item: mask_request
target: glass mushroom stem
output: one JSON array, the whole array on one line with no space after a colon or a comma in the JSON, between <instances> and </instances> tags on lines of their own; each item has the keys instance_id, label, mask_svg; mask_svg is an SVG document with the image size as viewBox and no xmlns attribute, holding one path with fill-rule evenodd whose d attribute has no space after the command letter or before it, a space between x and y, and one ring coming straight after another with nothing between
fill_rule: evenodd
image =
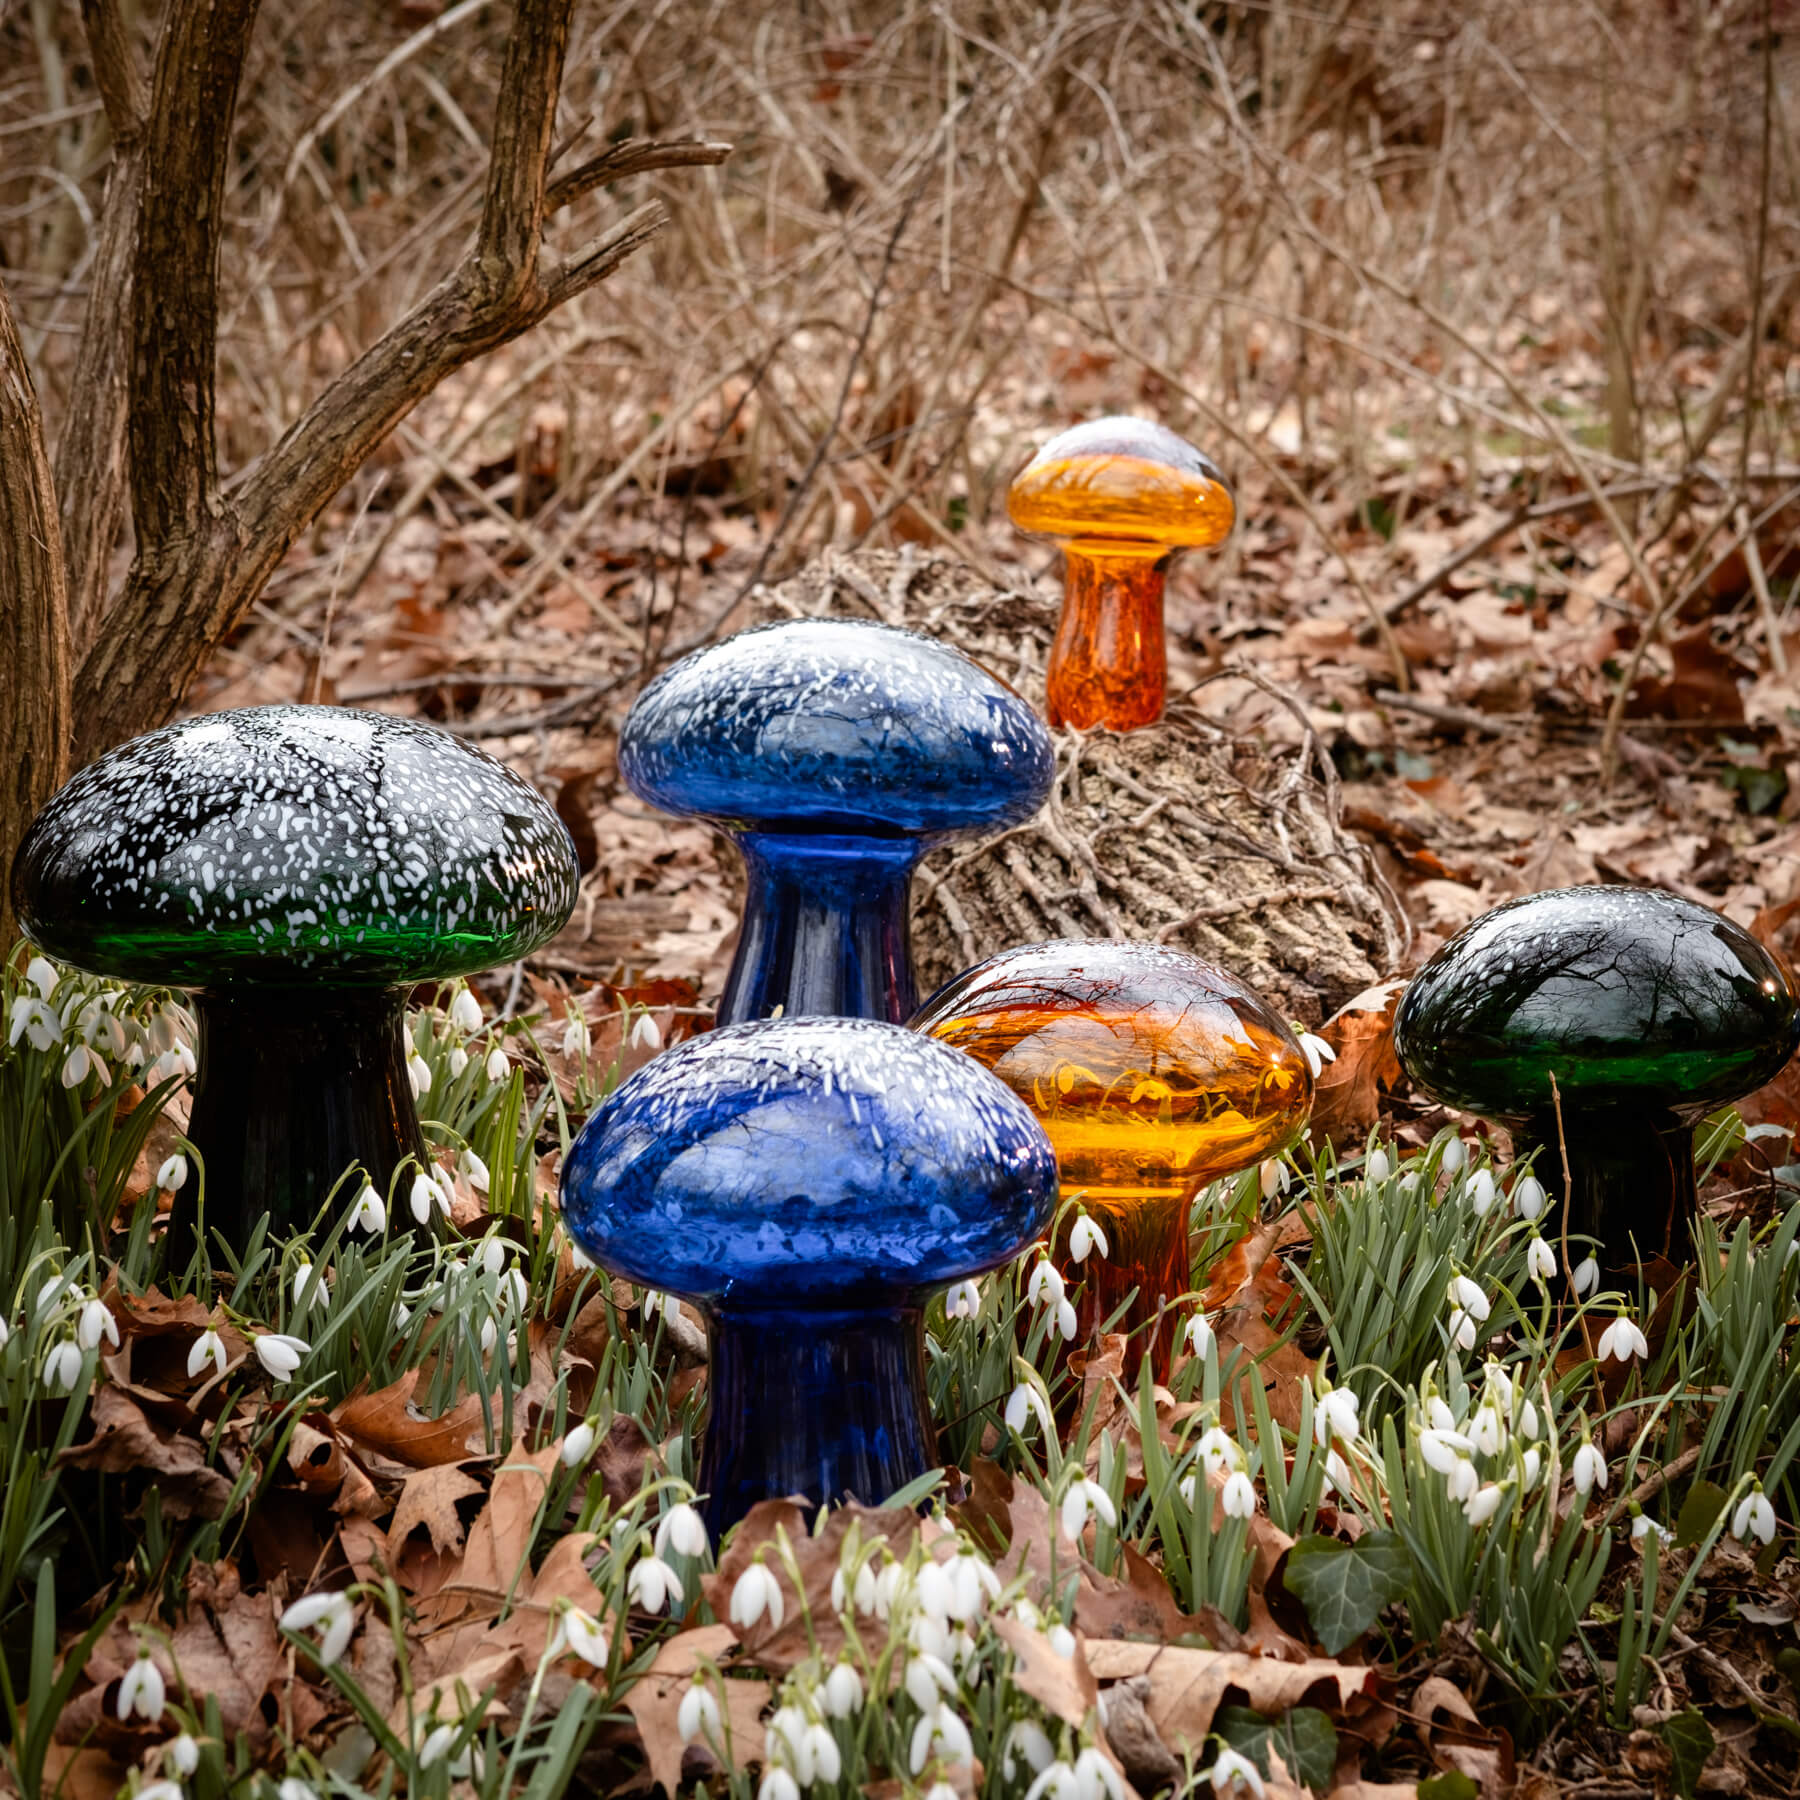
<instances>
[{"instance_id":1,"label":"glass mushroom stem","mask_svg":"<svg viewBox=\"0 0 1800 1800\"><path fill-rule=\"evenodd\" d=\"M909 924L910 881L922 848L915 838L752 832L740 837L748 880L740 940L717 1012L719 1024L776 1016L834 1015L879 1018L899 1024L913 1011L917 998Z\"/></svg>"},{"instance_id":2,"label":"glass mushroom stem","mask_svg":"<svg viewBox=\"0 0 1800 1800\"><path fill-rule=\"evenodd\" d=\"M1132 553L1087 554L1071 545L1065 549L1065 601L1050 656L1046 680L1046 712L1051 726L1128 731L1155 723L1163 714L1167 679L1163 589L1172 555L1150 545Z\"/></svg>"},{"instance_id":3,"label":"glass mushroom stem","mask_svg":"<svg viewBox=\"0 0 1800 1800\"><path fill-rule=\"evenodd\" d=\"M192 1001L199 1028L198 1067L188 1134L204 1167L204 1221L197 1214L201 1183L192 1179L176 1194L169 1226L171 1268L184 1269L203 1231L210 1251L215 1234L235 1250L247 1244L258 1221L265 1215L276 1239L309 1228L331 1191L356 1164L386 1198L396 1170L409 1159L423 1170L431 1167L406 1069L403 990L262 989L198 994ZM406 1204L407 1182L402 1179L389 1230L420 1229ZM348 1203L354 1177L338 1198Z\"/></svg>"},{"instance_id":4,"label":"glass mushroom stem","mask_svg":"<svg viewBox=\"0 0 1800 1800\"><path fill-rule=\"evenodd\" d=\"M1032 1109L1056 1153L1064 1211L1055 1252L1069 1287L1081 1284L1075 1311L1084 1342L1124 1307L1111 1329L1128 1333L1128 1376L1148 1353L1159 1377L1167 1374L1178 1335L1168 1309L1192 1287L1187 1228L1191 1202L1205 1184L1281 1152L1298 1134L1310 1111L1312 1086L1303 1055L1286 1024L1235 977L1182 951L1147 943L1064 941L1009 950L964 973L926 1002L911 1024L989 1066ZM1108 1240L1077 1264L1068 1253L1068 1237L1083 1209Z\"/></svg>"},{"instance_id":5,"label":"glass mushroom stem","mask_svg":"<svg viewBox=\"0 0 1800 1800\"><path fill-rule=\"evenodd\" d=\"M1008 513L1018 530L1058 541L1065 552L1065 600L1046 675L1046 710L1051 726L1128 731L1155 723L1163 714L1166 689L1164 594L1167 572L1178 550L1218 544L1231 529L1235 506L1217 468L1192 445L1158 424L1131 417L1109 417L1076 426L1049 441L1015 479L1008 494Z\"/></svg>"},{"instance_id":6,"label":"glass mushroom stem","mask_svg":"<svg viewBox=\"0 0 1800 1800\"><path fill-rule=\"evenodd\" d=\"M854 1496L873 1503L899 1490L938 1461L926 1390L922 1310L914 1306L862 1311L720 1310L709 1321L709 1420L697 1480L714 1538L764 1497L799 1493L824 1501Z\"/></svg>"}]
</instances>

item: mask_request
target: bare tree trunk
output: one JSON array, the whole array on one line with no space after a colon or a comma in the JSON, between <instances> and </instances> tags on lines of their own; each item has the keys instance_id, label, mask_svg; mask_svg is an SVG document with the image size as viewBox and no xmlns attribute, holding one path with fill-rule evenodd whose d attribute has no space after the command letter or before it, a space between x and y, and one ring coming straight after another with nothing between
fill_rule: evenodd
<instances>
[{"instance_id":1,"label":"bare tree trunk","mask_svg":"<svg viewBox=\"0 0 1800 1800\"><path fill-rule=\"evenodd\" d=\"M17 927L10 900L10 857L29 820L66 777L69 756L70 652L64 570L55 496L40 410L4 285L0 285L0 572L0 646L9 646L4 686L0 688L0 848L7 858L0 868L0 956L12 946Z\"/></svg>"}]
</instances>

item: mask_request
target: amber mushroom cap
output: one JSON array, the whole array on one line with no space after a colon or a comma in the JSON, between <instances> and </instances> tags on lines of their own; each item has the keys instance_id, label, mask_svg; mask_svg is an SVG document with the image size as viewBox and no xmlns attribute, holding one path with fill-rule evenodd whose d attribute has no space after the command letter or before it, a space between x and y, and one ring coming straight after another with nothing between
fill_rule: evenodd
<instances>
[{"instance_id":1,"label":"amber mushroom cap","mask_svg":"<svg viewBox=\"0 0 1800 1800\"><path fill-rule=\"evenodd\" d=\"M1235 518L1234 500L1217 466L1192 444L1158 423L1128 416L1111 416L1079 424L1047 441L1015 479L1008 494L1008 517L1021 532L1053 538L1077 553L1092 556L1160 558L1177 550L1215 546L1229 533Z\"/></svg>"}]
</instances>

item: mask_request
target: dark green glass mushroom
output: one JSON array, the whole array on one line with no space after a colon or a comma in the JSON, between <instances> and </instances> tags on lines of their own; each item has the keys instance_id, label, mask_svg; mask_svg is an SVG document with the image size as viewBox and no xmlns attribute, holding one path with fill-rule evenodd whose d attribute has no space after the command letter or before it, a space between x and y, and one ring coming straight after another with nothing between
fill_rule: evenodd
<instances>
[{"instance_id":1,"label":"dark green glass mushroom","mask_svg":"<svg viewBox=\"0 0 1800 1800\"><path fill-rule=\"evenodd\" d=\"M1691 1128L1705 1114L1762 1086L1780 1071L1800 1040L1800 1008L1785 965L1745 930L1705 907L1662 890L1596 886L1546 892L1513 901L1474 921L1440 950L1409 984L1396 1015L1395 1046L1407 1073L1420 1089L1445 1104L1512 1123L1518 1149L1539 1148L1534 1170L1560 1209L1563 1180L1557 1125L1558 1100L1571 1177L1568 1230L1598 1240L1601 1265L1616 1270L1659 1253L1681 1264L1692 1257L1689 1226L1698 1208Z\"/></svg>"},{"instance_id":2,"label":"dark green glass mushroom","mask_svg":"<svg viewBox=\"0 0 1800 1800\"><path fill-rule=\"evenodd\" d=\"M444 730L381 715L329 707L273 706L196 717L128 742L80 772L49 802L28 831L12 870L14 904L29 937L52 956L97 974L191 991L201 1033L189 1136L205 1161L207 1228L239 1248L263 1214L278 1232L304 1227L353 1162L384 1192L408 1157L426 1166L426 1150L407 1073L401 1026L407 988L517 959L552 936L571 913L579 871L568 831L534 787ZM183 1262L193 1245L195 1183L180 1192L171 1226L171 1255Z\"/></svg>"}]
</instances>

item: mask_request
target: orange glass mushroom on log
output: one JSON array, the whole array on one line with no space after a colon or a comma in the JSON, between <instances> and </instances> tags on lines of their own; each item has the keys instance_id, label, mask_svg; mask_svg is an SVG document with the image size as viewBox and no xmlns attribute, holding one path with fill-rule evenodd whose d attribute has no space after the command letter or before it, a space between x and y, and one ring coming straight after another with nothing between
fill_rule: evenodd
<instances>
[{"instance_id":1,"label":"orange glass mushroom on log","mask_svg":"<svg viewBox=\"0 0 1800 1800\"><path fill-rule=\"evenodd\" d=\"M1160 424L1117 415L1083 423L1049 440L1013 482L1008 497L1009 516L1020 531L1060 541L1065 553L1065 601L1047 673L1047 715L1051 725L1130 731L1153 723L1162 716L1167 685L1163 603L1167 571L1178 550L1214 546L1229 533L1235 517L1234 501L1217 467L1195 447Z\"/></svg>"},{"instance_id":2,"label":"orange glass mushroom on log","mask_svg":"<svg viewBox=\"0 0 1800 1800\"><path fill-rule=\"evenodd\" d=\"M1085 1341L1133 1295L1116 1329L1130 1332L1129 1372L1152 1346L1157 1375L1167 1373L1176 1331L1164 1312L1192 1286L1187 1233L1190 1204L1202 1186L1279 1153L1297 1137L1311 1112L1312 1082L1304 1054L1286 1023L1249 988L1221 968L1172 947L1152 943L1096 940L1052 942L1009 949L964 972L927 1000L911 1026L963 1050L990 1069L1032 1108L1056 1152L1061 1190L1102 1231L1106 1244L1072 1268L1066 1235L1057 1252L1067 1278L1084 1283L1076 1314Z\"/></svg>"}]
</instances>

